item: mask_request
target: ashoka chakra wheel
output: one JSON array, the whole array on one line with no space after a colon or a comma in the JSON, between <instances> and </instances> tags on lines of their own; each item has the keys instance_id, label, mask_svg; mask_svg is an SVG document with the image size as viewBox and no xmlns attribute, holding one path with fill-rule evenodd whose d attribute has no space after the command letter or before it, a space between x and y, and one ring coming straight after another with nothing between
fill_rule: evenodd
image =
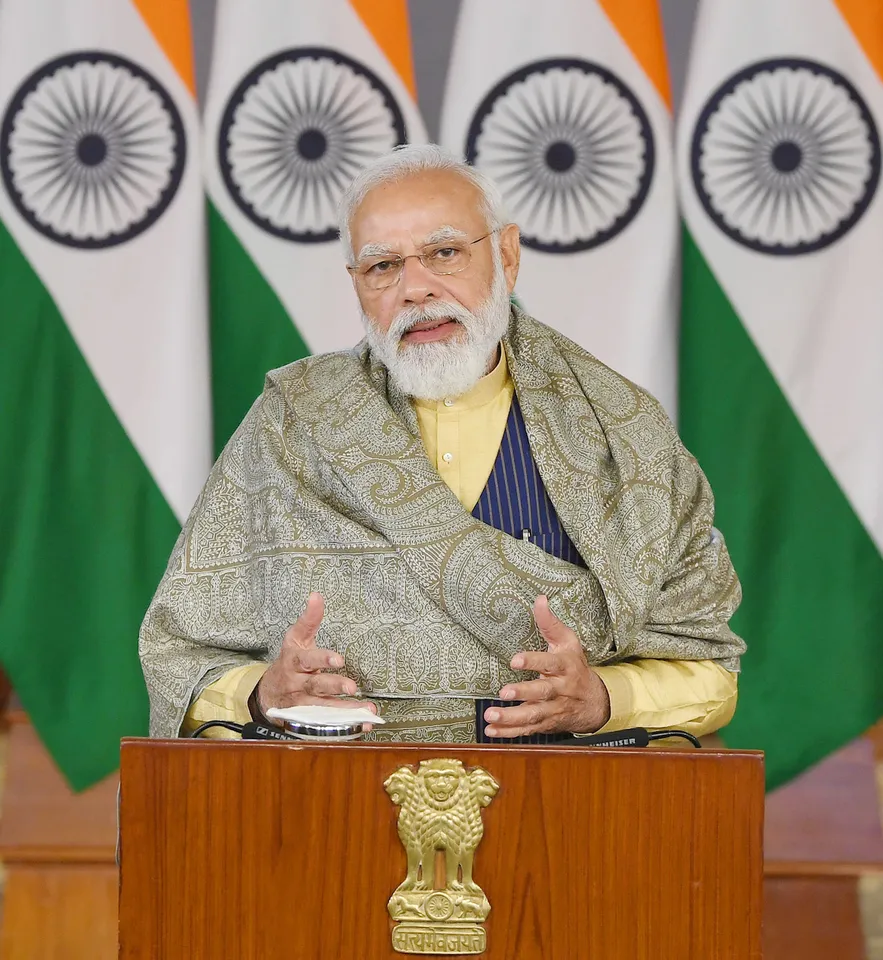
<instances>
[{"instance_id":1,"label":"ashoka chakra wheel","mask_svg":"<svg viewBox=\"0 0 883 960\"><path fill-rule=\"evenodd\" d=\"M161 216L178 190L186 161L186 141L180 114L166 90L142 67L118 55L96 51L84 51L53 59L31 74L15 92L0 126L0 171L12 202L26 221L43 235L61 244L88 249L106 248L129 240L143 232Z\"/></svg>"},{"instance_id":2,"label":"ashoka chakra wheel","mask_svg":"<svg viewBox=\"0 0 883 960\"><path fill-rule=\"evenodd\" d=\"M436 892L428 896L424 902L424 909L428 917L434 921L443 921L449 919L452 915L454 911L454 904L450 897L446 894L441 892Z\"/></svg>"},{"instance_id":3,"label":"ashoka chakra wheel","mask_svg":"<svg viewBox=\"0 0 883 960\"><path fill-rule=\"evenodd\" d=\"M503 78L483 99L470 125L466 146L467 159L499 184L514 220L520 225L524 245L553 254L585 251L611 240L635 218L647 197L654 170L654 140L647 114L632 91L616 75L596 64L576 58L556 58L528 64Z\"/></svg>"},{"instance_id":4,"label":"ashoka chakra wheel","mask_svg":"<svg viewBox=\"0 0 883 960\"><path fill-rule=\"evenodd\" d=\"M693 135L691 153L692 178L701 203L712 220L728 237L753 250L774 255L805 254L824 248L846 234L869 208L880 178L880 145L877 127L863 98L846 78L826 65L805 59L774 59L755 63L732 76L717 89L700 114Z\"/></svg>"},{"instance_id":5,"label":"ashoka chakra wheel","mask_svg":"<svg viewBox=\"0 0 883 960\"><path fill-rule=\"evenodd\" d=\"M297 48L284 51L257 64L236 87L224 111L219 131L218 154L223 179L235 203L256 225L276 236L297 242L325 242L337 238L337 206L344 189L368 162L407 140L402 112L386 84L365 66L339 52L324 48Z\"/></svg>"}]
</instances>

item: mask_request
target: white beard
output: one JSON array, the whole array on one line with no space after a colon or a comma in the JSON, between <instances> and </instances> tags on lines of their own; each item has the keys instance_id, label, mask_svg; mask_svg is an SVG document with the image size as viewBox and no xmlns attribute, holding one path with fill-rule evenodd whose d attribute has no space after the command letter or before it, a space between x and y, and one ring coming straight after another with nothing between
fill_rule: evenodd
<instances>
[{"instance_id":1,"label":"white beard","mask_svg":"<svg viewBox=\"0 0 883 960\"><path fill-rule=\"evenodd\" d=\"M393 383L406 396L428 400L459 396L467 392L487 373L499 343L508 328L510 312L509 297L500 257L496 250L494 280L490 294L474 313L456 303L438 300L403 309L397 316L386 333L381 332L370 318L363 312L362 317L371 351L386 367ZM419 322L452 319L462 324L463 330L445 341L401 344L401 338Z\"/></svg>"}]
</instances>

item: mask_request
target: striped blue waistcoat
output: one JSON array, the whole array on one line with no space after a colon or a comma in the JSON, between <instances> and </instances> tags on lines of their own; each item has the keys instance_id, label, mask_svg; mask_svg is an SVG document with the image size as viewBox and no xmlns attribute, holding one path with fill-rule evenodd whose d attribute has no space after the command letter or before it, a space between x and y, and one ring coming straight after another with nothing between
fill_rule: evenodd
<instances>
[{"instance_id":1,"label":"striped blue waistcoat","mask_svg":"<svg viewBox=\"0 0 883 960\"><path fill-rule=\"evenodd\" d=\"M487 484L472 513L477 519L516 538L528 539L552 555L582 567L586 566L562 525L533 458L524 421L517 398L513 398L500 448ZM511 743L515 742L548 743L561 739L561 734L540 734L522 738L490 738L485 735L484 710L491 706L512 706L511 702L487 699L476 700L476 737L478 742Z\"/></svg>"}]
</instances>

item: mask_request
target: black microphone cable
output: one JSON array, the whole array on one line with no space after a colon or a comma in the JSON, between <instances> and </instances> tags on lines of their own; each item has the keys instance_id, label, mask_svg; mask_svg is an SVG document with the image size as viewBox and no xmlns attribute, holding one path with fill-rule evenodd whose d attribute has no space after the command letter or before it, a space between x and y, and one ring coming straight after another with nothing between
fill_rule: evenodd
<instances>
[{"instance_id":1,"label":"black microphone cable","mask_svg":"<svg viewBox=\"0 0 883 960\"><path fill-rule=\"evenodd\" d=\"M220 727L240 734L243 740L294 741L301 740L297 736L271 724L252 721L243 725L231 721L221 720L213 720L202 724L191 733L189 738L201 738L201 734L206 730L215 727Z\"/></svg>"},{"instance_id":2,"label":"black microphone cable","mask_svg":"<svg viewBox=\"0 0 883 960\"><path fill-rule=\"evenodd\" d=\"M578 736L572 735L554 743L557 745L591 747L636 747L640 748L647 747L651 741L664 739L670 737L678 737L686 739L696 748L701 748L701 743L696 737L686 731L674 729L661 730L652 732L640 727L634 727L602 734L584 735Z\"/></svg>"},{"instance_id":3,"label":"black microphone cable","mask_svg":"<svg viewBox=\"0 0 883 960\"><path fill-rule=\"evenodd\" d=\"M650 741L663 739L671 737L679 737L687 740L696 748L701 748L702 745L698 738L686 731L675 729L663 730L652 732L648 732L648 738Z\"/></svg>"},{"instance_id":4,"label":"black microphone cable","mask_svg":"<svg viewBox=\"0 0 883 960\"><path fill-rule=\"evenodd\" d=\"M605 734L576 737L575 736L559 741L554 745L593 747L645 747L652 741L675 737L687 740L696 748L701 748L701 743L695 736L683 730L673 729L649 731L645 728L630 728ZM191 733L190 738L200 738L205 730L215 727L221 727L239 734L246 740L299 740L296 736L272 725L265 725L255 721L244 725L224 720L213 720L202 724Z\"/></svg>"},{"instance_id":5,"label":"black microphone cable","mask_svg":"<svg viewBox=\"0 0 883 960\"><path fill-rule=\"evenodd\" d=\"M209 728L217 727L221 727L241 734L243 730L243 725L231 721L219 720L212 720L202 724L193 731L190 735L191 738L200 738L202 733Z\"/></svg>"}]
</instances>

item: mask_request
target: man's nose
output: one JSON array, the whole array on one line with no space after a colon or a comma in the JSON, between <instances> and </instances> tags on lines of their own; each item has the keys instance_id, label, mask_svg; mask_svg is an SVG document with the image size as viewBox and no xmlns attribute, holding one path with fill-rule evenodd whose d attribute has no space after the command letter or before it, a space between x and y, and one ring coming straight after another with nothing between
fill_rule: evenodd
<instances>
[{"instance_id":1,"label":"man's nose","mask_svg":"<svg viewBox=\"0 0 883 960\"><path fill-rule=\"evenodd\" d=\"M426 268L417 256L411 256L404 260L400 282L400 295L405 303L421 303L439 296L438 277Z\"/></svg>"}]
</instances>

